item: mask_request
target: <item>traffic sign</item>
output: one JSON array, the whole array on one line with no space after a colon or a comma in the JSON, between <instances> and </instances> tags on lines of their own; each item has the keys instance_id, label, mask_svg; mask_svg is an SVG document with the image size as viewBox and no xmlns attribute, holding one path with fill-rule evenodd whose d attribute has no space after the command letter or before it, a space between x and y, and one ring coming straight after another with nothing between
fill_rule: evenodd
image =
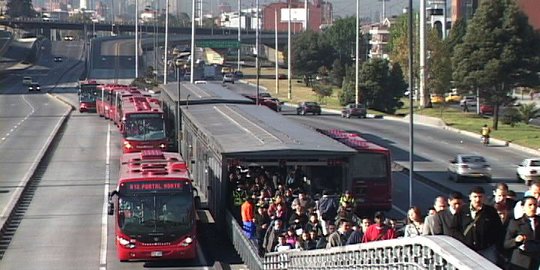
<instances>
[{"instance_id":1,"label":"traffic sign","mask_svg":"<svg viewBox=\"0 0 540 270\"><path fill-rule=\"evenodd\" d=\"M210 48L238 48L240 43L236 40L198 40L195 42L197 47Z\"/></svg>"}]
</instances>

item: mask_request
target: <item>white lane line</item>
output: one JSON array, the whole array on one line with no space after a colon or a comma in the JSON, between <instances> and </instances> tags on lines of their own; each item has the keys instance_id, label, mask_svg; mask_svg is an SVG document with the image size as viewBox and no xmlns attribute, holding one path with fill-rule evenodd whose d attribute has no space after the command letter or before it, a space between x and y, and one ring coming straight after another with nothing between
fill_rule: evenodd
<instances>
[{"instance_id":1,"label":"white lane line","mask_svg":"<svg viewBox=\"0 0 540 270\"><path fill-rule=\"evenodd\" d=\"M31 103L28 100L27 101L25 96L22 96L23 101L28 104L31 109L31 112L28 114L20 121L7 133L6 133L4 137L2 137L1 141L5 141L11 134L12 133L27 119L35 112L35 109Z\"/></svg>"},{"instance_id":2,"label":"white lane line","mask_svg":"<svg viewBox=\"0 0 540 270\"><path fill-rule=\"evenodd\" d=\"M106 153L105 174L104 197L103 207L102 209L101 232L100 259L100 263L99 270L107 270L107 256L108 226L108 215L107 211L108 207L108 202L110 178L110 154L111 126L109 122L108 126L106 144Z\"/></svg>"}]
</instances>

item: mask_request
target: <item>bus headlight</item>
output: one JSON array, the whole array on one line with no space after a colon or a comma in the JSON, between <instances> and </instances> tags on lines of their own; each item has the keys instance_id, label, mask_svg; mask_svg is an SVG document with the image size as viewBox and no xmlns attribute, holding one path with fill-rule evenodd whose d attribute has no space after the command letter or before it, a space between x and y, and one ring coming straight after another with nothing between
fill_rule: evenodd
<instances>
[{"instance_id":1,"label":"bus headlight","mask_svg":"<svg viewBox=\"0 0 540 270\"><path fill-rule=\"evenodd\" d=\"M117 239L120 244L125 247L128 248L132 249L135 248L135 244L121 237L118 237L117 235Z\"/></svg>"},{"instance_id":2,"label":"bus headlight","mask_svg":"<svg viewBox=\"0 0 540 270\"><path fill-rule=\"evenodd\" d=\"M165 144L161 144L158 146L162 149L165 149L166 145Z\"/></svg>"},{"instance_id":3,"label":"bus headlight","mask_svg":"<svg viewBox=\"0 0 540 270\"><path fill-rule=\"evenodd\" d=\"M124 142L124 147L128 149L130 149L134 147L127 141Z\"/></svg>"},{"instance_id":4,"label":"bus headlight","mask_svg":"<svg viewBox=\"0 0 540 270\"><path fill-rule=\"evenodd\" d=\"M193 238L189 237L185 238L180 244L180 245L186 247L184 246L189 246L192 242L193 244Z\"/></svg>"}]
</instances>

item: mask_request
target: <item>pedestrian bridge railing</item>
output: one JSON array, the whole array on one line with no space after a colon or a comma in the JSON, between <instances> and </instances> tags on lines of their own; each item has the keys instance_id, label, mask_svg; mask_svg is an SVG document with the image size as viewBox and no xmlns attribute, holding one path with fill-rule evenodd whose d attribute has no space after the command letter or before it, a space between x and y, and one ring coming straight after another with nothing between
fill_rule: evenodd
<instances>
[{"instance_id":1,"label":"pedestrian bridge railing","mask_svg":"<svg viewBox=\"0 0 540 270\"><path fill-rule=\"evenodd\" d=\"M321 269L425 269L429 270L446 269L451 270L455 269L468 270L499 269L498 267L467 247L459 241L447 236L422 236L373 242L326 249L321 249L306 251L293 250L289 251L268 253L264 257L260 257L255 247L247 237L243 234L242 229L229 212L227 212L227 227L229 235L236 249L247 267L252 270L303 269L316 270Z\"/></svg>"}]
</instances>

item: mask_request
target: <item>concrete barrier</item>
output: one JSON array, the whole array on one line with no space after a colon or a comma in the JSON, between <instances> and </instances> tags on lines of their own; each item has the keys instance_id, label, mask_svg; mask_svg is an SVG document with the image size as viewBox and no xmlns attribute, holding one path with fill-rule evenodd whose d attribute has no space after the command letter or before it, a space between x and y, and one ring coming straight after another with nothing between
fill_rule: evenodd
<instances>
[{"instance_id":1,"label":"concrete barrier","mask_svg":"<svg viewBox=\"0 0 540 270\"><path fill-rule=\"evenodd\" d=\"M422 115L416 114L415 113L413 117L414 122L419 124L440 127L446 127L446 123L441 119L439 118ZM408 122L410 118L410 115L408 115L403 118L403 120Z\"/></svg>"}]
</instances>

